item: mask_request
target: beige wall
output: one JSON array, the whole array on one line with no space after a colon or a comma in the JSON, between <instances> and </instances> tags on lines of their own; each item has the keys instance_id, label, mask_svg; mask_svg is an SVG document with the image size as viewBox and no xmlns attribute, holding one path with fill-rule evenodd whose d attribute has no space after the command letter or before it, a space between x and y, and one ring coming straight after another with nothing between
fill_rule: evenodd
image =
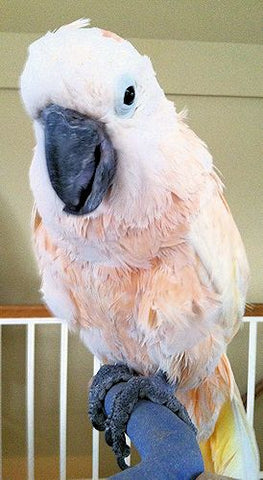
<instances>
[{"instance_id":1,"label":"beige wall","mask_svg":"<svg viewBox=\"0 0 263 480\"><path fill-rule=\"evenodd\" d=\"M189 124L208 144L226 185L226 195L245 243L251 267L251 283L248 300L252 302L262 302L262 287L263 257L262 253L263 221L262 181L263 175L262 148L263 100L263 47L258 45L225 44L146 40L134 40L135 44L143 51L150 55L162 85L179 110L186 106L189 110ZM0 50L3 61L0 74L1 128L1 173L0 180L1 224L0 303L36 303L40 301L38 275L31 248L30 231L30 216L32 201L28 183L28 173L34 142L30 122L23 110L17 89L18 79L26 54L26 47L36 36L23 34L0 34ZM25 381L23 368L25 335L23 328L4 329L3 374L3 385L6 392L3 409L4 417L4 432L6 461L4 467L10 478L15 478L15 469L11 476L10 469L18 465L17 458L13 463L11 457L22 456L25 448L24 428L25 416L24 405ZM37 363L38 367L36 409L39 414L36 431L36 446L39 456L52 459L58 448L58 439L53 429L58 424L58 407L57 398L58 372L55 366L59 347L56 326L49 330L39 327L37 334ZM91 375L91 358L75 338L71 338L70 344L69 439L68 449L70 457L69 467L72 475L90 476L90 458L87 454L91 433L86 417L86 384ZM230 347L230 356L241 390L245 390L247 328L245 327ZM263 401L257 401L258 437L263 448ZM107 457L101 474L105 476L115 471ZM258 358L261 369L257 376L263 376L263 359L260 351ZM21 473L25 465L23 459L19 468Z\"/></svg>"}]
</instances>

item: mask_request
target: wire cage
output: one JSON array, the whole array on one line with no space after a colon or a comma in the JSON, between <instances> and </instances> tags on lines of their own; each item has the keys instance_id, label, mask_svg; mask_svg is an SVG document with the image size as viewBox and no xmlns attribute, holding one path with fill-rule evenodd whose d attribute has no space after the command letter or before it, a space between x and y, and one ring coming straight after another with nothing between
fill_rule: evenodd
<instances>
[{"instance_id":1,"label":"wire cage","mask_svg":"<svg viewBox=\"0 0 263 480\"><path fill-rule=\"evenodd\" d=\"M66 480L70 478L67 474L67 434L68 408L67 401L68 385L69 381L68 376L68 363L69 355L68 328L59 318L0 318L0 377L2 377L4 367L2 364L2 334L3 330L11 326L23 326L26 330L26 347L25 364L26 392L25 405L26 415L25 436L26 440L27 472L27 480L37 480L35 473L35 423L36 419L35 404L35 386L36 364L35 359L36 329L39 324L48 329L52 325L57 325L59 329L60 344L59 349L59 435L59 480ZM254 425L254 412L255 400L257 344L258 328L259 323L263 323L263 317L257 316L244 317L243 321L249 325L248 346L247 391L247 416L250 424ZM91 443L88 447L90 450L92 458L92 471L91 476L92 480L99 480L100 476L100 464L99 459L100 441L99 432L93 430ZM3 460L4 446L2 440L2 430L3 426L2 415L2 399L5 392L2 391L2 380L0 386L0 479L7 480L3 474ZM95 357L93 360L93 372L95 373L99 369L100 363ZM263 480L263 471L261 471L258 478Z\"/></svg>"}]
</instances>

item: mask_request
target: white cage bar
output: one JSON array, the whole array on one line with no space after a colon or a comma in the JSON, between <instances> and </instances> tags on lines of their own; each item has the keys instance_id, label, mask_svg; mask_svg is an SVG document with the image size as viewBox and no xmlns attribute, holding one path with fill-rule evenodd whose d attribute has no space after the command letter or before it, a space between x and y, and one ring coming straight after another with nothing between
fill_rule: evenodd
<instances>
[{"instance_id":1,"label":"white cage bar","mask_svg":"<svg viewBox=\"0 0 263 480\"><path fill-rule=\"evenodd\" d=\"M60 356L60 480L66 480L66 450L67 428L67 383L68 361L68 329L66 325L62 323L61 328L61 333Z\"/></svg>"},{"instance_id":2,"label":"white cage bar","mask_svg":"<svg viewBox=\"0 0 263 480\"><path fill-rule=\"evenodd\" d=\"M0 324L0 479L2 480L2 436L2 327Z\"/></svg>"},{"instance_id":3,"label":"white cage bar","mask_svg":"<svg viewBox=\"0 0 263 480\"><path fill-rule=\"evenodd\" d=\"M255 395L256 373L256 365L257 343L257 327L258 323L256 317L250 317L249 324L249 338L248 361L248 369L247 392L247 417L249 422L253 427L254 421L254 415Z\"/></svg>"},{"instance_id":4,"label":"white cage bar","mask_svg":"<svg viewBox=\"0 0 263 480\"><path fill-rule=\"evenodd\" d=\"M67 404L68 362L68 331L67 327L60 319L54 318L0 318L0 479L2 480L2 393L1 385L2 371L2 326L19 325L23 325L27 326L26 368L27 375L26 398L27 422L27 463L28 469L27 480L34 480L34 389L35 367L35 325L52 325L56 324L61 326L60 339L60 428L60 439L59 480L67 480L66 468L67 426ZM255 387L256 377L257 326L259 322L263 323L263 317L244 317L244 322L249 323L249 341L247 391L247 416L249 421L253 426L254 420ZM99 432L93 429L92 446L92 480L99 480ZM94 374L98 371L100 364L98 360L94 357ZM263 480L263 471L261 471L258 478Z\"/></svg>"},{"instance_id":5,"label":"white cage bar","mask_svg":"<svg viewBox=\"0 0 263 480\"><path fill-rule=\"evenodd\" d=\"M92 436L92 480L99 480L99 431L93 429ZM100 361L95 357L94 356L93 369L93 376L97 373L100 368Z\"/></svg>"},{"instance_id":6,"label":"white cage bar","mask_svg":"<svg viewBox=\"0 0 263 480\"><path fill-rule=\"evenodd\" d=\"M34 480L34 389L35 367L35 327L34 323L29 323L27 326L27 355L26 362L27 394L26 400L27 408L27 450L28 480Z\"/></svg>"}]
</instances>

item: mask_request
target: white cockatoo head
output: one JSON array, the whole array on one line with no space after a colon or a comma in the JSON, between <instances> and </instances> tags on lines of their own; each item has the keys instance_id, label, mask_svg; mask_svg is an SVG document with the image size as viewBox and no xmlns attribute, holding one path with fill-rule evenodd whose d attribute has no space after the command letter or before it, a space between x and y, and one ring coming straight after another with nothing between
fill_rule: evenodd
<instances>
[{"instance_id":1,"label":"white cockatoo head","mask_svg":"<svg viewBox=\"0 0 263 480\"><path fill-rule=\"evenodd\" d=\"M174 150L183 151L176 137L178 118L173 103L167 100L157 81L149 58L142 55L127 41L110 32L96 28L85 28L90 21L80 20L62 27L53 33L49 32L30 46L28 59L21 77L21 94L26 109L34 122L36 145L30 173L30 180L37 208L45 224L56 227L69 219L68 223L81 222L86 218L93 218L106 213L125 220L127 225L145 225L166 208L167 199L171 192L173 173L178 174L173 158L178 158L179 163L185 163ZM178 178L178 185L182 185L186 172L185 168L179 168L182 179Z\"/></svg>"}]
</instances>

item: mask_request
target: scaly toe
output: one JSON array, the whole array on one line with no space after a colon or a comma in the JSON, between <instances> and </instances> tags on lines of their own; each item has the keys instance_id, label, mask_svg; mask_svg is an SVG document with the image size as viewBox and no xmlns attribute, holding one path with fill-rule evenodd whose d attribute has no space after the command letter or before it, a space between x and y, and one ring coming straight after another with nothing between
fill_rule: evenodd
<instances>
[{"instance_id":1,"label":"scaly toe","mask_svg":"<svg viewBox=\"0 0 263 480\"><path fill-rule=\"evenodd\" d=\"M105 429L106 416L104 408L104 400L107 393L110 388L114 385L122 381L127 381L131 378L132 374L131 370L127 366L123 364L117 364L115 365L103 365L98 372L94 377L90 388L89 395L89 407L88 411L90 419L94 428L101 431Z\"/></svg>"}]
</instances>

